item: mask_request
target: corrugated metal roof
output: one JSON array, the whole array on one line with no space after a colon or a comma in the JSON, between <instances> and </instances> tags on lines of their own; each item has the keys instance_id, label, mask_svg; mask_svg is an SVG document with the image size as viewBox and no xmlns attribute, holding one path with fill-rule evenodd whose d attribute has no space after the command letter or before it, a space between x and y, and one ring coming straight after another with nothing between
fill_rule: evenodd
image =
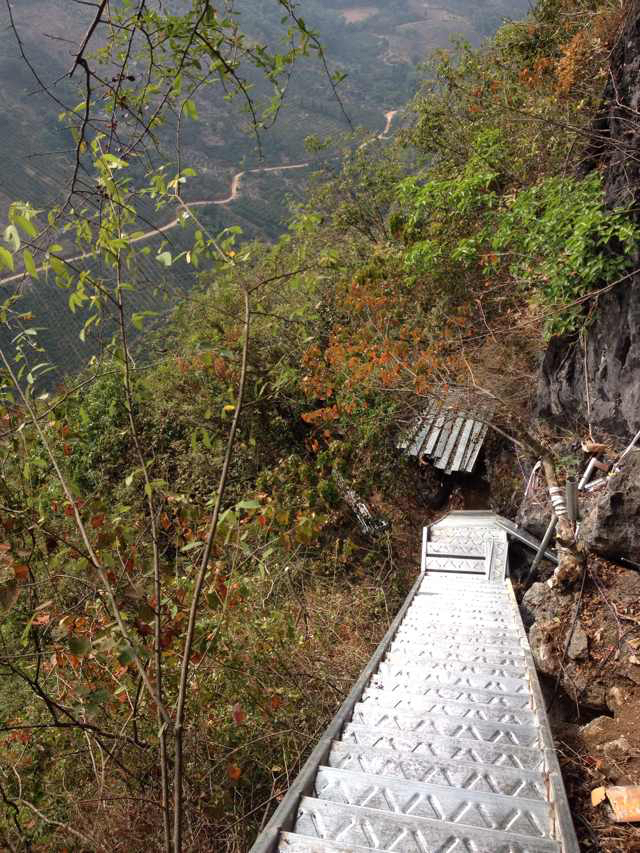
<instances>
[{"instance_id":1,"label":"corrugated metal roof","mask_svg":"<svg viewBox=\"0 0 640 853\"><path fill-rule=\"evenodd\" d=\"M397 446L409 455L424 459L429 459L435 467L449 474L457 471L472 472L477 460L480 449L484 441L492 412L488 411L474 414L452 393L443 401L431 401L411 425Z\"/></svg>"}]
</instances>

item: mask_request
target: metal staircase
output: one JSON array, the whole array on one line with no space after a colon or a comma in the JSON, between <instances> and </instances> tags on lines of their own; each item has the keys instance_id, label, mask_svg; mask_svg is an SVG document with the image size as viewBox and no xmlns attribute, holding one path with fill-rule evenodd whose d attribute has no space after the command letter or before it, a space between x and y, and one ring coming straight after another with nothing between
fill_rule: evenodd
<instances>
[{"instance_id":1,"label":"metal staircase","mask_svg":"<svg viewBox=\"0 0 640 853\"><path fill-rule=\"evenodd\" d=\"M508 543L506 530L498 517L486 512L455 512L424 531L421 575L379 647L250 853L327 853L331 851L415 853L575 853L579 851L530 649L507 572Z\"/></svg>"}]
</instances>

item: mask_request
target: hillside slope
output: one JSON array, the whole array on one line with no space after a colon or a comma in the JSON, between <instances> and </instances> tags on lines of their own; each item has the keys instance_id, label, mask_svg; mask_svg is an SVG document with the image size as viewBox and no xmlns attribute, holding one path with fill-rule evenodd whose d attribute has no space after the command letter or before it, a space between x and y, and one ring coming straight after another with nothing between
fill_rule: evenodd
<instances>
[{"instance_id":1,"label":"hillside slope","mask_svg":"<svg viewBox=\"0 0 640 853\"><path fill-rule=\"evenodd\" d=\"M287 230L274 241L249 241L196 220L185 256L163 243L159 259L128 238L130 166L116 158L95 158L109 192L97 241L80 216L68 220L79 243L100 249L100 274L52 263L51 272L69 303L102 322L100 294L113 308L120 332L103 357L49 396L38 395L37 336L29 318L3 363L0 579L0 699L4 712L0 741L1 837L9 849L64 849L246 851L395 613L417 571L416 529L436 516L424 487L430 472L395 451L398 435L427 404L455 392L461 406L490 406L492 431L476 481L454 481L448 507L486 503L512 517L535 459L550 456L560 481L577 470L581 434L533 419L535 383L550 335L585 335L594 292L629 274L640 236L633 210L607 203L605 174L581 169L625 15L616 3L585 0L542 1L526 22L508 24L482 49L466 47L433 58L396 140L369 139L346 147L341 163L321 162L307 192L294 201ZM147 360L132 354L127 324L145 325L134 299L148 284L129 274L138 262L173 273L187 267L199 282L173 314L170 325L147 338ZM32 210L15 207L4 250L18 264L30 239ZM197 187L197 175L152 174L153 202L166 211L180 178ZM352 515L355 493L389 524L371 538ZM583 768L573 805L585 815ZM589 574L584 593L592 604L599 589ZM180 844L166 841L180 814ZM585 840L596 830L578 826Z\"/></svg>"}]
</instances>

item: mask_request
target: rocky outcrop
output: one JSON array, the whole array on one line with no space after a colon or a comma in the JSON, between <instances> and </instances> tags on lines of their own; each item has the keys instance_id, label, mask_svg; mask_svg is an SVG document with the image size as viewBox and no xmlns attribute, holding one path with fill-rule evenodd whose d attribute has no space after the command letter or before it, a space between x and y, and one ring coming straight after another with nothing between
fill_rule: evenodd
<instances>
[{"instance_id":1,"label":"rocky outcrop","mask_svg":"<svg viewBox=\"0 0 640 853\"><path fill-rule=\"evenodd\" d=\"M546 488L537 488L524 497L517 512L516 523L538 539L542 540L553 514L553 509Z\"/></svg>"},{"instance_id":2,"label":"rocky outcrop","mask_svg":"<svg viewBox=\"0 0 640 853\"><path fill-rule=\"evenodd\" d=\"M595 495L592 504L580 526L580 539L594 551L613 560L623 557L640 564L640 451L632 451L623 461L620 471L608 478L606 486L601 494Z\"/></svg>"},{"instance_id":3,"label":"rocky outcrop","mask_svg":"<svg viewBox=\"0 0 640 853\"><path fill-rule=\"evenodd\" d=\"M591 425L612 434L626 439L640 430L640 277L634 276L630 281L601 297L596 318L586 333L584 343L567 336L556 338L550 342L544 357L538 386L537 407L538 415L556 420L562 420L564 426L575 427L577 423L590 421ZM587 383L588 387L589 412L587 405ZM589 382L585 382L585 369Z\"/></svg>"},{"instance_id":4,"label":"rocky outcrop","mask_svg":"<svg viewBox=\"0 0 640 853\"><path fill-rule=\"evenodd\" d=\"M640 769L640 728L638 724L640 717L640 689L632 689L612 688L608 694L608 705L614 716L602 716L596 718L580 729L580 736L592 755L599 772L610 782L621 785L636 783Z\"/></svg>"},{"instance_id":5,"label":"rocky outcrop","mask_svg":"<svg viewBox=\"0 0 640 853\"><path fill-rule=\"evenodd\" d=\"M529 642L537 669L545 675L559 677L562 688L573 699L579 699L582 704L598 710L606 710L607 681L597 679L589 681L578 662L588 656L588 638L578 618L574 626L572 616L576 607L578 592L560 596L545 583L535 583L524 596L522 604L526 621L533 622L529 631ZM564 652L568 641L568 651Z\"/></svg>"},{"instance_id":6,"label":"rocky outcrop","mask_svg":"<svg viewBox=\"0 0 640 853\"><path fill-rule=\"evenodd\" d=\"M544 674L558 680L563 692L576 704L597 711L614 710L615 698L640 688L640 619L625 614L635 613L640 594L640 574L614 567L600 569L595 561L590 568L591 577L603 573L596 583L587 582L583 595L576 591L560 594L545 583L535 583L524 596L521 605L525 623L529 628L529 642L537 669Z\"/></svg>"},{"instance_id":7,"label":"rocky outcrop","mask_svg":"<svg viewBox=\"0 0 640 853\"><path fill-rule=\"evenodd\" d=\"M640 429L640 276L634 275L599 298L593 323L589 326L584 342L568 336L552 339L546 352L539 381L537 411L541 416L563 421L563 425L590 420L591 425L625 438ZM604 95L602 108L593 126L592 141L583 160L582 173L597 168L603 171L606 202L611 207L632 205L637 208L640 198L640 0L633 0L626 17L626 24L612 51L609 80ZM636 257L634 267L640 266Z\"/></svg>"}]
</instances>

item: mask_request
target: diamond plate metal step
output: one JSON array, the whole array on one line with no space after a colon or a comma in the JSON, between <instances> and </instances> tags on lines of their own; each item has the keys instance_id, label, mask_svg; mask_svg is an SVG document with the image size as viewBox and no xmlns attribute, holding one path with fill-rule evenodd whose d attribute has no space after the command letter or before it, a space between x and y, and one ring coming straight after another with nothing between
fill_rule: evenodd
<instances>
[{"instance_id":1,"label":"diamond plate metal step","mask_svg":"<svg viewBox=\"0 0 640 853\"><path fill-rule=\"evenodd\" d=\"M381 776L394 777L464 790L500 794L505 796L547 801L547 787L542 773L513 768L479 764L471 765L441 760L432 760L418 756L356 746L339 741L334 741L328 759L329 766Z\"/></svg>"},{"instance_id":2,"label":"diamond plate metal step","mask_svg":"<svg viewBox=\"0 0 640 853\"><path fill-rule=\"evenodd\" d=\"M444 665L440 667L431 669L414 665L401 666L388 664L382 661L371 683L389 689L396 689L391 685L419 685L423 688L435 683L443 685L448 684L459 687L473 689L481 689L518 695L528 694L529 687L526 679L500 675L497 669L495 674L462 672Z\"/></svg>"},{"instance_id":3,"label":"diamond plate metal step","mask_svg":"<svg viewBox=\"0 0 640 853\"><path fill-rule=\"evenodd\" d=\"M498 794L446 788L431 784L406 780L400 781L395 779L328 767L320 767L316 776L313 795L317 798L404 815L439 820L486 829L496 829L539 838L548 838L552 830L549 804L544 801L505 797Z\"/></svg>"},{"instance_id":4,"label":"diamond plate metal step","mask_svg":"<svg viewBox=\"0 0 640 853\"><path fill-rule=\"evenodd\" d=\"M510 583L507 579L507 533L490 512L455 512L430 527L423 539L422 574L378 649L254 847L252 853L461 853L579 853L532 658Z\"/></svg>"},{"instance_id":5,"label":"diamond plate metal step","mask_svg":"<svg viewBox=\"0 0 640 853\"><path fill-rule=\"evenodd\" d=\"M443 555L451 557L460 557L469 559L484 559L485 555L485 549L484 542L475 549L469 547L465 545L460 545L443 540L438 541L430 540L426 542L426 552L428 556L437 555Z\"/></svg>"},{"instance_id":6,"label":"diamond plate metal step","mask_svg":"<svg viewBox=\"0 0 640 853\"><path fill-rule=\"evenodd\" d=\"M472 625L478 632L493 631L500 631L513 636L518 635L513 623L513 617L509 613L500 612L494 615L486 614L472 619L470 614L461 611L443 612L435 608L417 608L408 611L403 627L420 626L449 626L464 625L468 627Z\"/></svg>"},{"instance_id":7,"label":"diamond plate metal step","mask_svg":"<svg viewBox=\"0 0 640 853\"><path fill-rule=\"evenodd\" d=\"M536 725L538 719L534 712L528 707L528 703L522 708L504 707L500 705L483 704L479 702L435 701L424 696L408 693L398 694L381 690L367 689L362 695L360 704L368 704L393 709L399 712L415 714L430 713L488 722L499 722L523 725Z\"/></svg>"},{"instance_id":8,"label":"diamond plate metal step","mask_svg":"<svg viewBox=\"0 0 640 853\"><path fill-rule=\"evenodd\" d=\"M277 849L278 853L332 853L333 850L337 853L385 853L385 851L381 851L374 848L350 844L344 844L337 842L332 842L317 837L313 838L306 836L288 832L281 832Z\"/></svg>"},{"instance_id":9,"label":"diamond plate metal step","mask_svg":"<svg viewBox=\"0 0 640 853\"><path fill-rule=\"evenodd\" d=\"M480 559L466 558L468 559L446 557L442 555L428 555L426 559L426 570L429 572L436 572L469 573L473 574L484 575L486 571L486 567L484 558Z\"/></svg>"},{"instance_id":10,"label":"diamond plate metal step","mask_svg":"<svg viewBox=\"0 0 640 853\"><path fill-rule=\"evenodd\" d=\"M499 720L472 712L476 709L460 705L444 707L449 713L440 713L441 706L436 705L436 711L418 710L415 705L405 710L387 706L371 701L362 701L355 706L352 721L357 724L418 733L425 729L425 721L432 719L440 720L449 719L458 723L479 724L504 728L512 726L519 730L522 738L525 738L524 730L534 733L536 737L532 736L531 743L521 745L533 745L538 743L537 734L538 730L536 717L528 711L529 720L523 722L519 719L514 719L517 715L512 712L493 713L504 718ZM511 739L514 744L521 744L521 740ZM458 714L451 713L454 709ZM518 712L523 714L528 712Z\"/></svg>"},{"instance_id":11,"label":"diamond plate metal step","mask_svg":"<svg viewBox=\"0 0 640 853\"><path fill-rule=\"evenodd\" d=\"M472 649L460 646L441 648L437 646L434 648L426 643L399 640L391 644L384 660L390 660L399 658L410 659L417 663L424 662L428 664L453 660L462 663L497 666L506 666L526 669L526 661L522 650L516 647L505 651L496 650L491 647L476 647ZM450 650L450 654L445 653L447 648Z\"/></svg>"},{"instance_id":12,"label":"diamond plate metal step","mask_svg":"<svg viewBox=\"0 0 640 853\"><path fill-rule=\"evenodd\" d=\"M559 853L560 847L557 843L548 839L528 837L505 831L495 831L460 825L443 820L384 813L376 809L333 803L305 796L300 803L296 824L296 831L301 834L348 843L401 853L430 853L434 851L490 851L494 853Z\"/></svg>"},{"instance_id":13,"label":"diamond plate metal step","mask_svg":"<svg viewBox=\"0 0 640 853\"><path fill-rule=\"evenodd\" d=\"M468 648L472 648L479 634L469 626L460 625L459 631L450 625L427 625L423 623L414 624L403 625L396 633L396 640L408 640L424 644L430 641L436 643L466 644ZM495 648L503 649L508 648L522 649L522 637L515 631L485 631L482 635L482 645L489 644Z\"/></svg>"},{"instance_id":14,"label":"diamond plate metal step","mask_svg":"<svg viewBox=\"0 0 640 853\"><path fill-rule=\"evenodd\" d=\"M419 589L419 596L426 595L443 599L458 600L505 600L505 595L500 585L489 585L485 582L478 581L472 576L461 580L459 576L454 576L454 581L434 575L422 578Z\"/></svg>"},{"instance_id":15,"label":"diamond plate metal step","mask_svg":"<svg viewBox=\"0 0 640 853\"><path fill-rule=\"evenodd\" d=\"M513 724L479 721L473 719L438 715L419 715L415 728L410 727L415 720L415 715L407 715L388 709L371 707L359 702L352 717L352 724L374 729L378 732L396 732L411 733L422 739L436 736L486 742L496 745L508 745L531 748L541 746L538 727Z\"/></svg>"},{"instance_id":16,"label":"diamond plate metal step","mask_svg":"<svg viewBox=\"0 0 640 853\"><path fill-rule=\"evenodd\" d=\"M388 695L401 696L411 693L435 700L469 702L476 701L498 707L523 709L532 707L531 697L529 693L515 694L502 691L485 690L480 688L470 688L435 682L424 684L416 684L408 685L403 682L395 682L387 685L372 683L368 689L387 693Z\"/></svg>"},{"instance_id":17,"label":"diamond plate metal step","mask_svg":"<svg viewBox=\"0 0 640 853\"><path fill-rule=\"evenodd\" d=\"M442 670L453 671L463 674L506 676L526 680L528 676L528 670L523 662L519 665L498 663L485 661L461 661L453 655L447 660L432 658L415 654L409 659L404 651L400 650L389 653L385 658L384 663L395 668L404 668L408 666L418 671L426 671L437 674Z\"/></svg>"},{"instance_id":18,"label":"diamond plate metal step","mask_svg":"<svg viewBox=\"0 0 640 853\"><path fill-rule=\"evenodd\" d=\"M344 729L342 741L361 746L396 751L443 760L472 764L477 763L541 771L544 767L544 756L540 748L535 749L507 744L494 745L486 741L443 736L435 734L427 738L404 732L374 729L349 723Z\"/></svg>"},{"instance_id":19,"label":"diamond plate metal step","mask_svg":"<svg viewBox=\"0 0 640 853\"><path fill-rule=\"evenodd\" d=\"M417 618L431 622L438 621L448 623L464 621L467 625L470 621L475 625L489 625L495 622L502 623L509 626L513 625L513 617L510 611L503 605L480 607L463 607L459 605L452 605L444 613L442 609L443 602L424 601L424 603L416 602L412 607L407 615L409 621Z\"/></svg>"}]
</instances>

